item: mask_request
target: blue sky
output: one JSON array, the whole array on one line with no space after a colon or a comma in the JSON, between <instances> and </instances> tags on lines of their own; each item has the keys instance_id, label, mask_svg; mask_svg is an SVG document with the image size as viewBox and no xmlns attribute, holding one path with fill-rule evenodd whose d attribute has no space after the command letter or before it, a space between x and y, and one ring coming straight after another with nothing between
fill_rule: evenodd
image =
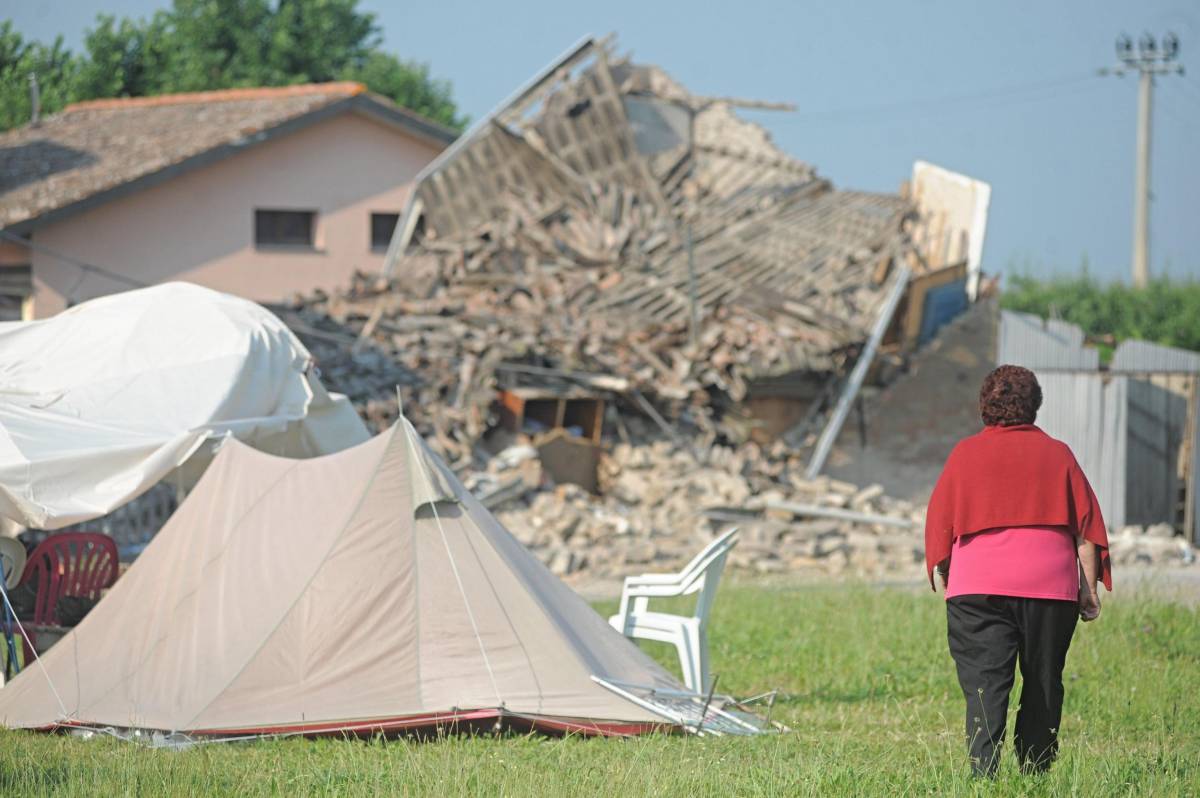
<instances>
[{"instance_id":1,"label":"blue sky","mask_svg":"<svg viewBox=\"0 0 1200 798\"><path fill-rule=\"evenodd\" d=\"M620 49L661 66L697 93L796 102L799 112L749 114L770 129L781 147L811 164L841 187L894 192L919 157L988 181L994 186L983 268L991 272L1049 274L1076 271L1086 255L1094 276L1126 279L1130 261L1136 79L1093 76L1096 69L1114 64L1113 40L1119 32L1177 32L1187 76L1160 78L1155 95L1151 261L1153 273L1200 277L1200 4L1179 0L970 3L921 0L914 2L660 2L617 0L583 4L544 1L404 3L363 0L361 8L377 13L387 50L430 64L434 73L451 81L459 105L476 118L584 34L616 32ZM59 34L75 49L98 11L140 17L168 4L167 0L0 0L0 13L27 37L48 40Z\"/></svg>"}]
</instances>

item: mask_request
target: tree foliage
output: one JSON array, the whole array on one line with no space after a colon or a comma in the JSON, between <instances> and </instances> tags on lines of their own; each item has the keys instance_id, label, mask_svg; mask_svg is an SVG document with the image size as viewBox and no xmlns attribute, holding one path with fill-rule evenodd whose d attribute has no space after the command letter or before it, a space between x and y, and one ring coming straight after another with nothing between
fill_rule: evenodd
<instances>
[{"instance_id":1,"label":"tree foliage","mask_svg":"<svg viewBox=\"0 0 1200 798\"><path fill-rule=\"evenodd\" d=\"M28 122L31 116L30 75L38 75L41 107L44 113L57 111L73 98L72 91L75 76L79 67L79 59L64 48L61 36L50 46L34 42L26 42L13 28L9 20L0 21L0 131Z\"/></svg>"},{"instance_id":2,"label":"tree foliage","mask_svg":"<svg viewBox=\"0 0 1200 798\"><path fill-rule=\"evenodd\" d=\"M83 55L74 55L64 48L60 37L51 47L23 40L7 21L0 23L0 130L27 122L30 115L28 75L35 72L41 87L43 111L50 114L70 102L103 97L138 96L239 87L276 86L337 80L358 80L372 90L445 125L461 130L467 120L458 113L448 82L432 78L427 64L402 60L382 50L380 32L373 14L357 10L358 0L174 0L172 7L143 20L100 15L85 37Z\"/></svg>"},{"instance_id":3,"label":"tree foliage","mask_svg":"<svg viewBox=\"0 0 1200 798\"><path fill-rule=\"evenodd\" d=\"M1144 288L1134 288L1121 283L1101 284L1085 272L1081 275L1040 280L1029 276L1012 276L1000 302L1007 309L1037 314L1044 317L1055 316L1080 326L1090 338L1109 346L1126 339L1134 338L1187 349L1200 350L1200 282L1193 280L1154 279Z\"/></svg>"}]
</instances>

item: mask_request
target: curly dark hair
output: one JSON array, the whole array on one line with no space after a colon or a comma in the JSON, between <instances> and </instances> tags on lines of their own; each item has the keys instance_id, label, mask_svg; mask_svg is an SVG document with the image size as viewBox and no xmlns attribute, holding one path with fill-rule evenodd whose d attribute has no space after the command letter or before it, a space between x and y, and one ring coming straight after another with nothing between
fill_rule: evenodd
<instances>
[{"instance_id":1,"label":"curly dark hair","mask_svg":"<svg viewBox=\"0 0 1200 798\"><path fill-rule=\"evenodd\" d=\"M1033 372L1020 366L1002 365L988 374L982 385L979 398L980 413L983 423L988 426L1008 426L1034 423L1043 398L1040 386Z\"/></svg>"}]
</instances>

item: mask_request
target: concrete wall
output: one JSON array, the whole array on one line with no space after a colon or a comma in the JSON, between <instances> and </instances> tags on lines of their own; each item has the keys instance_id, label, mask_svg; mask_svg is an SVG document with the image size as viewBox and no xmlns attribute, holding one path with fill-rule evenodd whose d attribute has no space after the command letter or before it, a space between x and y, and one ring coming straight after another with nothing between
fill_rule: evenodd
<instances>
[{"instance_id":1,"label":"concrete wall","mask_svg":"<svg viewBox=\"0 0 1200 798\"><path fill-rule=\"evenodd\" d=\"M32 242L50 251L93 264L146 284L175 280L189 281L259 301L273 301L318 288L330 290L347 284L355 270L379 270L384 253L371 251L370 213L401 212L414 175L439 152L435 147L368 118L348 113L264 143L125 198L114 200L36 230ZM42 318L86 299L131 288L129 284L82 270L44 252L33 252L34 314ZM314 250L254 247L254 209L316 210Z\"/></svg>"}]
</instances>

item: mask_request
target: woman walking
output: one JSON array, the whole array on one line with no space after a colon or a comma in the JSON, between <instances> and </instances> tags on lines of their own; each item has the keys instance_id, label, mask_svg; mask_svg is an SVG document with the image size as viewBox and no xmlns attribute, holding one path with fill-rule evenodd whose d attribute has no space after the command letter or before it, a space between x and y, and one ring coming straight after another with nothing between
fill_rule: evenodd
<instances>
[{"instance_id":1,"label":"woman walking","mask_svg":"<svg viewBox=\"0 0 1200 798\"><path fill-rule=\"evenodd\" d=\"M1001 366L986 376L978 399L984 430L961 441L951 453L931 497L926 518L926 556L931 586L936 569L946 590L949 647L966 701L966 734L974 774L994 776L998 766L1015 666L1020 666L1023 682L1013 744L1023 773L1048 770L1056 755L1063 698L1062 670L1078 617L1088 622L1099 616L1098 580L1111 592L1111 573L1105 525L1095 495L1069 448L1033 425L1043 397L1034 373L1018 366Z\"/></svg>"}]
</instances>

